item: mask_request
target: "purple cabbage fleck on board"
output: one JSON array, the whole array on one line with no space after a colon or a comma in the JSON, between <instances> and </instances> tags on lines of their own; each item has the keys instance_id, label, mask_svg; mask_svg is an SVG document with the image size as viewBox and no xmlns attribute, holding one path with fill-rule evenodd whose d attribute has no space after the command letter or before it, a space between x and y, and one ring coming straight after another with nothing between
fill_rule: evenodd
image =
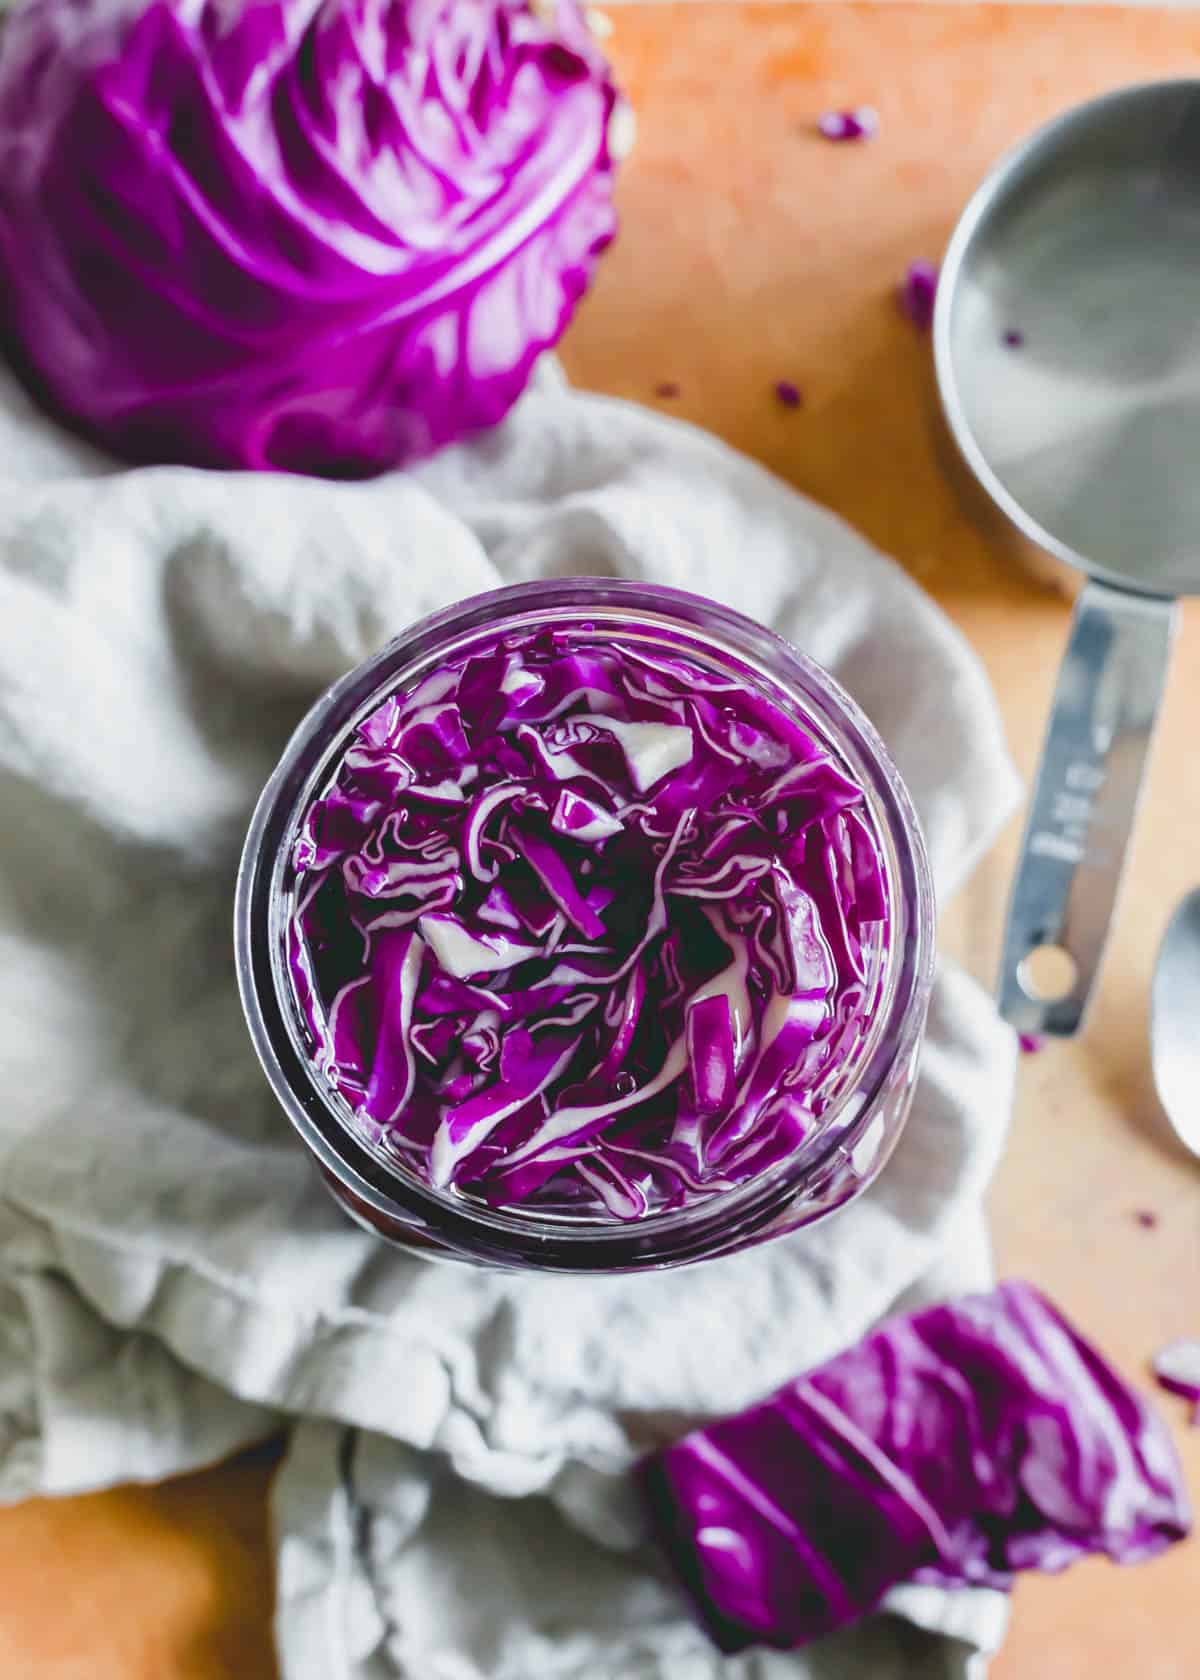
<instances>
[{"instance_id":1,"label":"purple cabbage fleck on board","mask_svg":"<svg viewBox=\"0 0 1200 1680\"><path fill-rule=\"evenodd\" d=\"M1153 1367L1156 1381L1167 1392L1190 1401L1193 1407L1192 1424L1200 1428L1200 1340L1183 1339L1166 1345L1154 1356Z\"/></svg>"},{"instance_id":2,"label":"purple cabbage fleck on board","mask_svg":"<svg viewBox=\"0 0 1200 1680\"><path fill-rule=\"evenodd\" d=\"M937 266L925 260L919 260L910 263L897 294L900 309L907 319L921 332L926 332L931 328L933 321L939 272Z\"/></svg>"},{"instance_id":3,"label":"purple cabbage fleck on board","mask_svg":"<svg viewBox=\"0 0 1200 1680\"><path fill-rule=\"evenodd\" d=\"M833 142L859 141L872 138L878 134L880 125L878 112L871 106L861 106L857 108L825 111L818 119L817 128L822 137Z\"/></svg>"}]
</instances>

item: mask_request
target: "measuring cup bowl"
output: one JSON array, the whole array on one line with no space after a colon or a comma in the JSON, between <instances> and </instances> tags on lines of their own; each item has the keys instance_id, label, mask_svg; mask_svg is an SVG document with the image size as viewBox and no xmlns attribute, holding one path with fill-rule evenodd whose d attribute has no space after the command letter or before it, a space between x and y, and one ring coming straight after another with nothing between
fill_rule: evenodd
<instances>
[{"instance_id":1,"label":"measuring cup bowl","mask_svg":"<svg viewBox=\"0 0 1200 1680\"><path fill-rule=\"evenodd\" d=\"M951 487L963 519L972 526L989 550L1017 573L1025 575L1072 602L1086 585L1088 576L1075 567L1061 561L1047 550L1029 539L995 502L967 464L943 415L939 415L931 437L938 468Z\"/></svg>"},{"instance_id":2,"label":"measuring cup bowl","mask_svg":"<svg viewBox=\"0 0 1200 1680\"><path fill-rule=\"evenodd\" d=\"M973 196L954 231L942 269L934 322L935 362L944 415L962 460L1022 547L1081 581L1010 902L998 990L1001 1012L1022 1031L1070 1035L1080 1028L1099 971L1137 809L1176 622L1174 597L1200 590L1200 83L1188 80L1123 88L1061 115L1004 157Z\"/></svg>"}]
</instances>

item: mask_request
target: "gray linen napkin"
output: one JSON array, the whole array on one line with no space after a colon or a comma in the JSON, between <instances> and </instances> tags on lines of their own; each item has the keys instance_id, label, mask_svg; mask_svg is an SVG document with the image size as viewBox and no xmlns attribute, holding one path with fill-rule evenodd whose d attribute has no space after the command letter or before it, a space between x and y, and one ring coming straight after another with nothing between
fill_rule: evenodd
<instances>
[{"instance_id":1,"label":"gray linen napkin","mask_svg":"<svg viewBox=\"0 0 1200 1680\"><path fill-rule=\"evenodd\" d=\"M981 992L957 971L939 977L915 1113L878 1187L826 1227L702 1268L635 1279L525 1279L421 1263L385 1248L343 1220L316 1180L253 1062L233 989L229 899L241 836L256 793L297 718L324 685L423 613L503 581L596 572L680 585L728 602L776 627L837 673L887 737L924 819L940 891L957 886L1012 806L1017 788L983 671L935 606L848 527L708 436L618 402L571 392L545 380L494 435L409 473L358 486L169 469L122 471L51 427L9 384L0 388L0 1038L4 1096L0 1138L0 1496L62 1492L183 1471L258 1437L282 1414L298 1420L276 1490L280 1648L285 1680L788 1680L962 1674L1003 1625L994 1596L903 1589L886 1617L804 1654L723 1660L712 1652L645 1551L623 1473L647 1438L687 1420L739 1407L853 1338L895 1305L989 1280L981 1200L1004 1136L1014 1045Z\"/></svg>"}]
</instances>

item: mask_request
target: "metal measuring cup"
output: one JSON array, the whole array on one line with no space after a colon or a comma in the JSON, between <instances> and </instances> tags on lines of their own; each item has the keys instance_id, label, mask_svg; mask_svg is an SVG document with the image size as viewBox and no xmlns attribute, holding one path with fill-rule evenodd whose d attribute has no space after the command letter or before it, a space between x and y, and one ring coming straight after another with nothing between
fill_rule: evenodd
<instances>
[{"instance_id":1,"label":"metal measuring cup","mask_svg":"<svg viewBox=\"0 0 1200 1680\"><path fill-rule=\"evenodd\" d=\"M1168 664L1178 594L1200 593L1200 80L1131 86L1072 110L1042 128L1002 160L971 199L953 235L940 276L934 326L935 360L944 413L961 455L1015 535L1088 579L1077 598L1010 901L998 991L1001 1014L1024 1032L1069 1035L1079 1030L1103 955Z\"/></svg>"}]
</instances>

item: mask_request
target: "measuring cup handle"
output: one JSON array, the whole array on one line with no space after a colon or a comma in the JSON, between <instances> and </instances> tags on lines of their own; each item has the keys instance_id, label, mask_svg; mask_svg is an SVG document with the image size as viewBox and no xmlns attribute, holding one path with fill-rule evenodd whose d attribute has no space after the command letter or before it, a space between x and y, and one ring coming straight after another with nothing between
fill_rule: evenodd
<instances>
[{"instance_id":1,"label":"measuring cup handle","mask_svg":"<svg viewBox=\"0 0 1200 1680\"><path fill-rule=\"evenodd\" d=\"M1081 1027L1106 943L1163 688L1177 616L1174 600L1136 595L1091 581L1078 599L1060 673L1009 906L998 993L1001 1015L1022 1032L1070 1036ZM1054 971L1038 986L1044 970Z\"/></svg>"}]
</instances>

